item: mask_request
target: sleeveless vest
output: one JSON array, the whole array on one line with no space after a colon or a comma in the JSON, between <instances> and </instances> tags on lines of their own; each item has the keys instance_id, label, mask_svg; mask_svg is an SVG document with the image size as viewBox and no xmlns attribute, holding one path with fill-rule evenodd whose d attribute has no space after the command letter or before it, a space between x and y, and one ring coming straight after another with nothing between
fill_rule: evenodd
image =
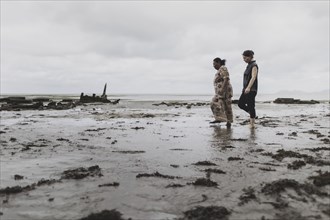
<instances>
[{"instance_id":1,"label":"sleeveless vest","mask_svg":"<svg viewBox=\"0 0 330 220\"><path fill-rule=\"evenodd\" d=\"M243 82L243 93L244 91L247 87L248 86L250 81L252 77L252 69L255 65L256 66L258 71L258 66L256 62L257 61L251 61L247 66L245 72L244 71ZM253 91L257 92L258 88L258 74L257 77L254 82L251 88L251 91Z\"/></svg>"}]
</instances>

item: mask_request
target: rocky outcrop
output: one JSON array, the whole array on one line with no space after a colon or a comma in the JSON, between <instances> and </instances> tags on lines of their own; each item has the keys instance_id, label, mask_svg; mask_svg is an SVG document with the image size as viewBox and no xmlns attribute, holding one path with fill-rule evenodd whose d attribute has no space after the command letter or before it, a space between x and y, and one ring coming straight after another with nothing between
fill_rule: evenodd
<instances>
[{"instance_id":1,"label":"rocky outcrop","mask_svg":"<svg viewBox=\"0 0 330 220\"><path fill-rule=\"evenodd\" d=\"M303 100L291 98L276 98L278 99L274 100L274 103L279 104L318 104L319 102L315 100Z\"/></svg>"}]
</instances>

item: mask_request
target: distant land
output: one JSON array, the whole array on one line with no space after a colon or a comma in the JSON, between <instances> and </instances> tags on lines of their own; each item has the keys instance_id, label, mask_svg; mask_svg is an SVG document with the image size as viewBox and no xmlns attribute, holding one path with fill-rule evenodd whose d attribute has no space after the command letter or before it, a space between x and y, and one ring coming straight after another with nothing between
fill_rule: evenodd
<instances>
[{"instance_id":1,"label":"distant land","mask_svg":"<svg viewBox=\"0 0 330 220\"><path fill-rule=\"evenodd\" d=\"M330 90L324 90L317 92L306 92L294 90L283 90L278 92L268 94L259 92L256 98L256 101L273 101L277 98L291 98L305 100L320 100L325 101L330 100ZM111 98L111 96L147 96L151 97L162 96L200 96L211 97L214 95L205 93L197 94L188 93L184 94L180 93L169 93L165 94L153 93L146 93L142 94L138 93L135 94L131 93L115 93L107 92L108 97ZM47 96L74 96L79 97L81 93L72 94L74 93L58 93L54 94L40 93L39 94L35 93L0 93L0 97L15 96ZM241 94L234 94L233 99L238 99ZM99 93L96 95L100 95Z\"/></svg>"}]
</instances>

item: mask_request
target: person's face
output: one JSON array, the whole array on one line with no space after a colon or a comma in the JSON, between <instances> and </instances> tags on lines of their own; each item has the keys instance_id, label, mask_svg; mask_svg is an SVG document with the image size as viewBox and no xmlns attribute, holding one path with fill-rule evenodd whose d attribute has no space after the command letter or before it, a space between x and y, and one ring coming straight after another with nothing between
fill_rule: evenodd
<instances>
[{"instance_id":1,"label":"person's face","mask_svg":"<svg viewBox=\"0 0 330 220\"><path fill-rule=\"evenodd\" d=\"M247 63L251 62L253 58L252 57L244 56L243 54L243 60Z\"/></svg>"},{"instance_id":2,"label":"person's face","mask_svg":"<svg viewBox=\"0 0 330 220\"><path fill-rule=\"evenodd\" d=\"M213 62L213 67L217 70L219 70L220 66L220 63L218 63L214 61Z\"/></svg>"}]
</instances>

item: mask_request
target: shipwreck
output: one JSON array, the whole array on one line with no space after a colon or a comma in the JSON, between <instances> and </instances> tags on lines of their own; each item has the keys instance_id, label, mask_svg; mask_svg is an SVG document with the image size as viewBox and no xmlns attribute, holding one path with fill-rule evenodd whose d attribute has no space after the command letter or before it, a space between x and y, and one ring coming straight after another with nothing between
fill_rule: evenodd
<instances>
[{"instance_id":1,"label":"shipwreck","mask_svg":"<svg viewBox=\"0 0 330 220\"><path fill-rule=\"evenodd\" d=\"M84 95L84 93L81 93L79 102L80 101L82 103L93 103L100 102L105 103L118 104L120 100L121 99L112 100L108 100L107 97L106 92L107 86L107 82L104 87L103 92L101 96L96 96L96 94L91 95L93 96Z\"/></svg>"}]
</instances>

